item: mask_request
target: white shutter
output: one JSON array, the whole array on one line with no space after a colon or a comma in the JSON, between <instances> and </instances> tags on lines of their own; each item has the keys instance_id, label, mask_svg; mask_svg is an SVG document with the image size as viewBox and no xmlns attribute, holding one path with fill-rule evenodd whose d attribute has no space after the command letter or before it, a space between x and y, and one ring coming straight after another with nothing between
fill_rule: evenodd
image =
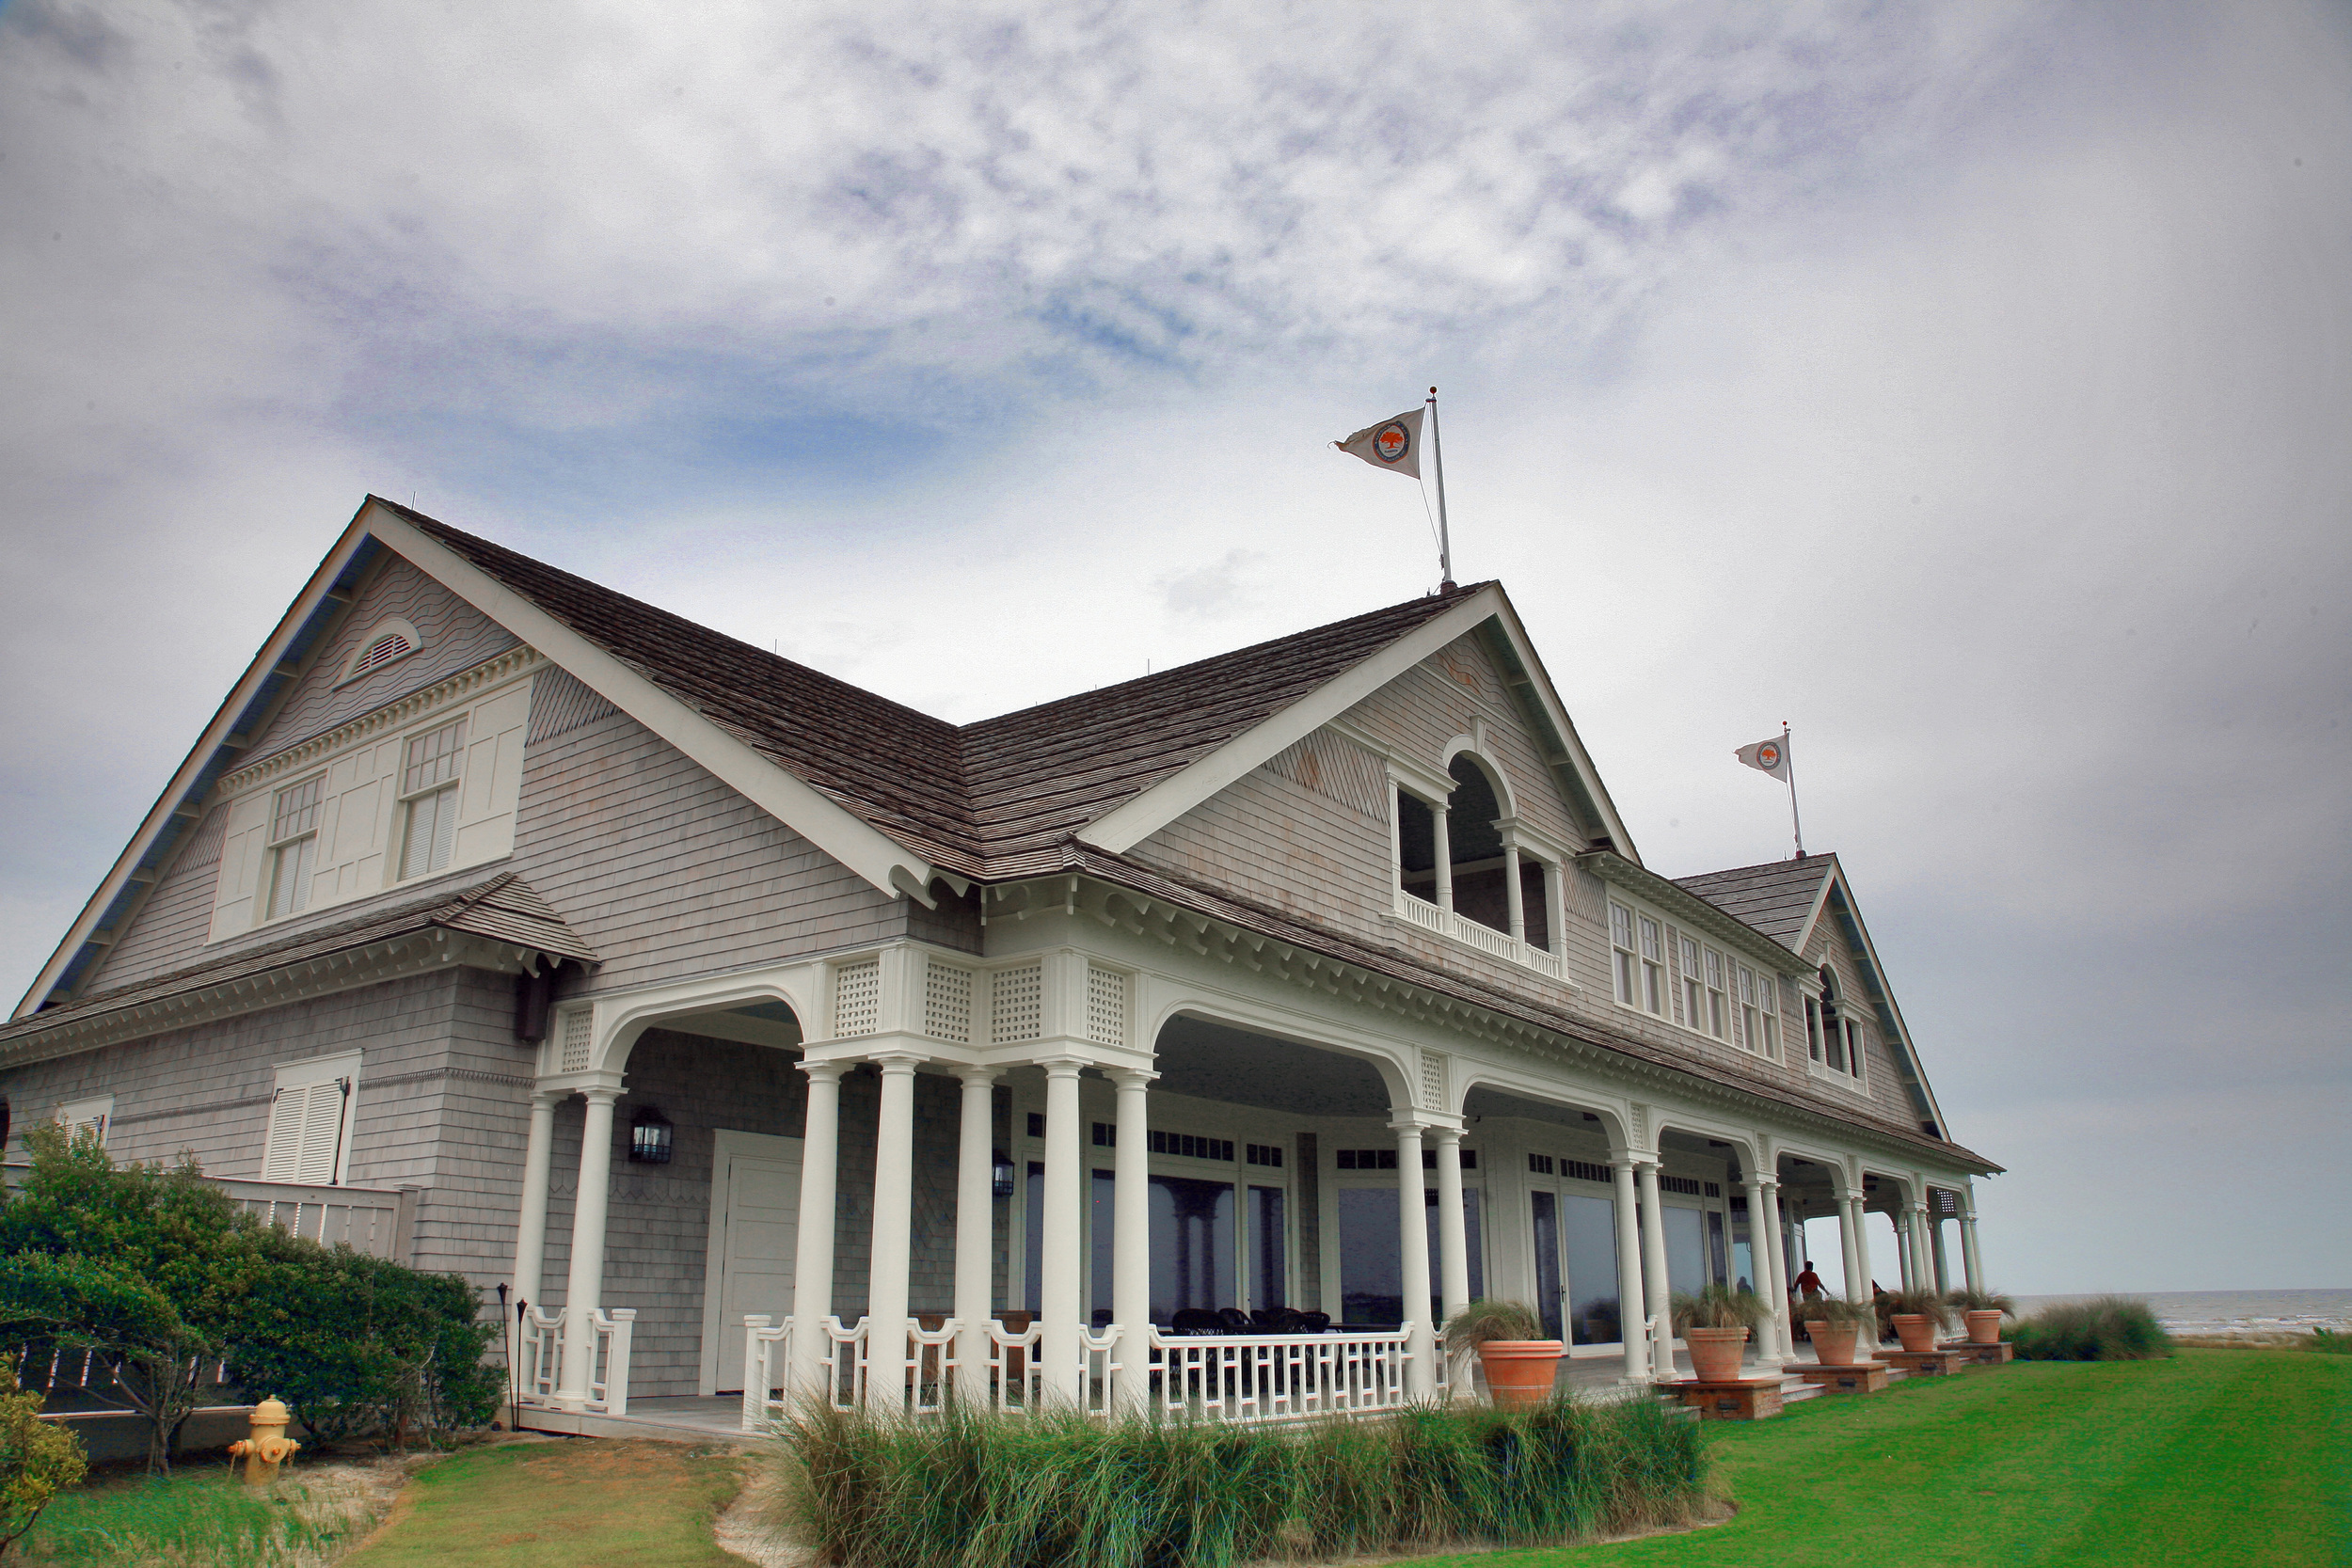
<instances>
[{"instance_id":1,"label":"white shutter","mask_svg":"<svg viewBox=\"0 0 2352 1568\"><path fill-rule=\"evenodd\" d=\"M279 1089L273 1103L261 1180L311 1185L328 1185L336 1182L351 1087L349 1079L336 1078Z\"/></svg>"}]
</instances>

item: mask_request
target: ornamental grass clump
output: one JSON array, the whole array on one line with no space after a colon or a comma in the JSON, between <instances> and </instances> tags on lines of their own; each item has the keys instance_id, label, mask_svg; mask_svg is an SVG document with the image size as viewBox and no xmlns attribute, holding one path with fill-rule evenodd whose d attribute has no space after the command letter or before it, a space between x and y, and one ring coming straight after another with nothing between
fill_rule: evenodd
<instances>
[{"instance_id":1,"label":"ornamental grass clump","mask_svg":"<svg viewBox=\"0 0 2352 1568\"><path fill-rule=\"evenodd\" d=\"M1757 1329L1772 1318L1772 1307L1753 1291L1712 1282L1696 1292L1674 1291L1670 1298L1673 1326L1678 1331L1692 1329Z\"/></svg>"},{"instance_id":2,"label":"ornamental grass clump","mask_svg":"<svg viewBox=\"0 0 2352 1568\"><path fill-rule=\"evenodd\" d=\"M2172 1354L2172 1341L2144 1302L2111 1296L2053 1305L2005 1330L2019 1360L2116 1361L2157 1358Z\"/></svg>"},{"instance_id":3,"label":"ornamental grass clump","mask_svg":"<svg viewBox=\"0 0 2352 1568\"><path fill-rule=\"evenodd\" d=\"M2327 1328L2317 1328L2311 1334L2307 1349L2317 1354L2352 1354L2352 1333L2342 1332Z\"/></svg>"},{"instance_id":4,"label":"ornamental grass clump","mask_svg":"<svg viewBox=\"0 0 2352 1568\"><path fill-rule=\"evenodd\" d=\"M1283 1431L1181 1420L949 1412L919 1420L807 1410L780 1426L780 1525L820 1562L854 1568L1219 1568L1275 1557L1307 1561L1453 1546L1552 1544L1692 1517L1706 1500L1705 1456L1696 1427L1649 1402L1598 1407L1562 1398L1521 1412L1470 1405L1414 1407L1373 1419L1320 1421Z\"/></svg>"},{"instance_id":5,"label":"ornamental grass clump","mask_svg":"<svg viewBox=\"0 0 2352 1568\"><path fill-rule=\"evenodd\" d=\"M2008 1294L1985 1289L1976 1289L1963 1286L1950 1290L1945 1296L1946 1304L1954 1310L1963 1313L1973 1311L1996 1311L2010 1319L2018 1315L2014 1299Z\"/></svg>"},{"instance_id":6,"label":"ornamental grass clump","mask_svg":"<svg viewBox=\"0 0 2352 1568\"><path fill-rule=\"evenodd\" d=\"M1940 1330L1952 1325L1953 1309L1944 1294L1931 1289L1918 1289L1883 1293L1877 1304L1890 1316L1915 1316L1928 1318Z\"/></svg>"}]
</instances>

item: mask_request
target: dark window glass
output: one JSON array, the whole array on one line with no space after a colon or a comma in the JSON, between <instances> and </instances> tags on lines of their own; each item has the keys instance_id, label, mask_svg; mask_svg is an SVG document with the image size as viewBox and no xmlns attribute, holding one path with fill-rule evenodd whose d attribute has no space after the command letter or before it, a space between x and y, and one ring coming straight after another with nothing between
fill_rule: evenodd
<instances>
[{"instance_id":1,"label":"dark window glass","mask_svg":"<svg viewBox=\"0 0 2352 1568\"><path fill-rule=\"evenodd\" d=\"M1234 1194L1232 1184L1155 1174L1151 1180L1152 1315L1154 1322L1168 1325L1176 1311L1188 1307L1214 1309L1235 1305Z\"/></svg>"}]
</instances>

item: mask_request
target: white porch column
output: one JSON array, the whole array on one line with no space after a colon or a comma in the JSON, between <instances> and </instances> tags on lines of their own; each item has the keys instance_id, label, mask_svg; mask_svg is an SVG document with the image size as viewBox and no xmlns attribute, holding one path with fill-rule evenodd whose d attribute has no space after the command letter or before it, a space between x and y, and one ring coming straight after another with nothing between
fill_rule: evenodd
<instances>
[{"instance_id":1,"label":"white porch column","mask_svg":"<svg viewBox=\"0 0 2352 1568\"><path fill-rule=\"evenodd\" d=\"M1963 1206L1960 1217L1963 1268L1966 1286L1972 1291L1981 1291L1985 1289L1979 1251L1977 1215L1973 1206L1973 1191L1963 1194Z\"/></svg>"},{"instance_id":2,"label":"white porch column","mask_svg":"<svg viewBox=\"0 0 2352 1568\"><path fill-rule=\"evenodd\" d=\"M1929 1241L1931 1218L1928 1205L1923 1201L1915 1201L1911 1207L1910 1241L1912 1249L1912 1288L1915 1290L1931 1289L1935 1276Z\"/></svg>"},{"instance_id":3,"label":"white porch column","mask_svg":"<svg viewBox=\"0 0 2352 1568\"><path fill-rule=\"evenodd\" d=\"M833 1347L824 1326L833 1310L839 1117L839 1083L850 1063L825 1061L800 1064L808 1080L796 1245L787 1393L810 1397L831 1393L827 1386Z\"/></svg>"},{"instance_id":4,"label":"white porch column","mask_svg":"<svg viewBox=\"0 0 2352 1568\"><path fill-rule=\"evenodd\" d=\"M1931 1219L1930 1235L1934 1283L1938 1292L1948 1294L1951 1289L1944 1231L1941 1217Z\"/></svg>"},{"instance_id":5,"label":"white porch column","mask_svg":"<svg viewBox=\"0 0 2352 1568\"><path fill-rule=\"evenodd\" d=\"M872 1057L881 1071L869 1272L866 1353L868 1370L867 1399L890 1409L903 1403L907 1388L909 1275L911 1259L911 1215L914 1155L913 1106L915 1068L925 1057L909 1052L882 1052Z\"/></svg>"},{"instance_id":6,"label":"white porch column","mask_svg":"<svg viewBox=\"0 0 2352 1568\"><path fill-rule=\"evenodd\" d=\"M985 1407L988 1396L994 1207L993 1185L993 1095L999 1069L992 1067L965 1067L960 1073L961 1085L954 1275L954 1311L959 1323L956 1386L959 1396L974 1408Z\"/></svg>"},{"instance_id":7,"label":"white porch column","mask_svg":"<svg viewBox=\"0 0 2352 1568\"><path fill-rule=\"evenodd\" d=\"M1438 1199L1441 1318L1448 1320L1470 1305L1470 1282L1460 1157L1461 1130L1438 1126L1430 1131L1434 1140Z\"/></svg>"},{"instance_id":8,"label":"white porch column","mask_svg":"<svg viewBox=\"0 0 2352 1568\"><path fill-rule=\"evenodd\" d=\"M1519 852L1515 842L1506 837L1504 843L1508 934L1516 941L1524 942L1526 939L1526 925Z\"/></svg>"},{"instance_id":9,"label":"white porch column","mask_svg":"<svg viewBox=\"0 0 2352 1568\"><path fill-rule=\"evenodd\" d=\"M1080 1074L1085 1063L1077 1057L1055 1057L1040 1062L1047 1076L1046 1154L1041 1211L1041 1334L1039 1348L1042 1386L1047 1398L1077 1409L1085 1392L1079 1345L1082 1318Z\"/></svg>"},{"instance_id":10,"label":"white porch column","mask_svg":"<svg viewBox=\"0 0 2352 1568\"><path fill-rule=\"evenodd\" d=\"M1790 1304L1791 1274L1787 1265L1788 1260L1787 1218L1778 1202L1778 1183L1776 1178L1763 1178L1766 1210L1770 1225L1769 1245L1776 1306L1775 1322L1779 1338L1778 1354L1784 1362L1795 1359L1796 1354L1793 1332L1794 1313Z\"/></svg>"},{"instance_id":11,"label":"white porch column","mask_svg":"<svg viewBox=\"0 0 2352 1568\"><path fill-rule=\"evenodd\" d=\"M1619 1311L1623 1358L1623 1379L1629 1384L1646 1382L1648 1375L1647 1347L1643 1337L1647 1313L1640 1233L1637 1220L1636 1163L1629 1155L1619 1153L1612 1156L1615 1191L1616 1246L1619 1290Z\"/></svg>"},{"instance_id":12,"label":"white porch column","mask_svg":"<svg viewBox=\"0 0 2352 1568\"><path fill-rule=\"evenodd\" d=\"M1547 859L1540 863L1543 870L1546 905L1548 950L1555 955L1565 955L1566 922L1563 868L1557 862Z\"/></svg>"},{"instance_id":13,"label":"white porch column","mask_svg":"<svg viewBox=\"0 0 2352 1568\"><path fill-rule=\"evenodd\" d=\"M1783 1362L1782 1338L1787 1315L1785 1291L1780 1285L1779 1263L1770 1232L1778 1227L1771 1195L1776 1183L1751 1171L1745 1178L1752 1265L1756 1291L1772 1311L1772 1319L1755 1338L1758 1366L1774 1370Z\"/></svg>"},{"instance_id":14,"label":"white porch column","mask_svg":"<svg viewBox=\"0 0 2352 1568\"><path fill-rule=\"evenodd\" d=\"M545 1253L545 1239L552 1155L554 1107L568 1095L568 1090L534 1089L531 1099L513 1275L516 1301L538 1305Z\"/></svg>"},{"instance_id":15,"label":"white porch column","mask_svg":"<svg viewBox=\"0 0 2352 1568\"><path fill-rule=\"evenodd\" d=\"M1842 1267L1846 1282L1846 1297L1851 1301L1868 1301L1867 1279L1863 1275L1860 1229L1860 1196L1840 1190L1837 1196L1837 1210Z\"/></svg>"},{"instance_id":16,"label":"white porch column","mask_svg":"<svg viewBox=\"0 0 2352 1568\"><path fill-rule=\"evenodd\" d=\"M564 1348L556 1401L564 1409L580 1410L590 1397L596 1338L591 1316L600 1304L609 1196L613 1106L622 1089L600 1086L582 1089L585 1107L566 1293Z\"/></svg>"},{"instance_id":17,"label":"white porch column","mask_svg":"<svg viewBox=\"0 0 2352 1568\"><path fill-rule=\"evenodd\" d=\"M1398 1149L1398 1197L1400 1212L1400 1275L1403 1322L1411 1328L1406 1389L1409 1398L1427 1401L1436 1394L1436 1338L1429 1320L1432 1294L1427 1241L1426 1199L1422 1157L1422 1126L1409 1114L1401 1114L1391 1120Z\"/></svg>"},{"instance_id":18,"label":"white porch column","mask_svg":"<svg viewBox=\"0 0 2352 1568\"><path fill-rule=\"evenodd\" d=\"M1453 885L1450 856L1449 810L1444 802L1432 804L1435 886L1436 901L1440 908L1449 911L1454 909Z\"/></svg>"},{"instance_id":19,"label":"white porch column","mask_svg":"<svg viewBox=\"0 0 2352 1568\"><path fill-rule=\"evenodd\" d=\"M1666 1382L1676 1378L1670 1277L1664 1240L1659 1177L1660 1162L1654 1157L1645 1157L1637 1165L1641 1200L1645 1296L1651 1311L1659 1316L1659 1330L1650 1365L1651 1374L1656 1381Z\"/></svg>"},{"instance_id":20,"label":"white porch column","mask_svg":"<svg viewBox=\"0 0 2352 1568\"><path fill-rule=\"evenodd\" d=\"M1109 1074L1117 1089L1116 1138L1114 1150L1113 1319L1120 1331L1115 1356L1122 1368L1115 1392L1120 1407L1139 1412L1147 1402L1150 1373L1150 1230L1148 1085L1158 1074L1143 1069L1114 1069Z\"/></svg>"},{"instance_id":21,"label":"white porch column","mask_svg":"<svg viewBox=\"0 0 2352 1568\"><path fill-rule=\"evenodd\" d=\"M1889 1212L1897 1242L1897 1260L1899 1290L1907 1291L1914 1288L1914 1272L1913 1261L1915 1254L1911 1234L1911 1215L1907 1207Z\"/></svg>"}]
</instances>

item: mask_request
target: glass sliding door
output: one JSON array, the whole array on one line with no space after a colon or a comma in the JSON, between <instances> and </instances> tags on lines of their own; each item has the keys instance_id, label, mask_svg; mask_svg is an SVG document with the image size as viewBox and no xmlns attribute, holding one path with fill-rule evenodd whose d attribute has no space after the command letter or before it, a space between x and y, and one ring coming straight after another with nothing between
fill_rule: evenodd
<instances>
[{"instance_id":1,"label":"glass sliding door","mask_svg":"<svg viewBox=\"0 0 2352 1568\"><path fill-rule=\"evenodd\" d=\"M1531 1193L1535 1303L1548 1338L1561 1338L1563 1296L1560 1251L1560 1220L1555 1194L1540 1190Z\"/></svg>"},{"instance_id":2,"label":"glass sliding door","mask_svg":"<svg viewBox=\"0 0 2352 1568\"><path fill-rule=\"evenodd\" d=\"M1706 1217L1704 1210L1665 1205L1661 1215L1668 1263L1669 1290L1695 1294L1706 1283L1708 1272Z\"/></svg>"},{"instance_id":3,"label":"glass sliding door","mask_svg":"<svg viewBox=\"0 0 2352 1568\"><path fill-rule=\"evenodd\" d=\"M1337 1193L1339 1229L1342 1310L1339 1321L1349 1324L1396 1326L1403 1319L1397 1188L1391 1185L1343 1188Z\"/></svg>"},{"instance_id":4,"label":"glass sliding door","mask_svg":"<svg viewBox=\"0 0 2352 1568\"><path fill-rule=\"evenodd\" d=\"M1091 1173L1089 1213L1090 1262L1089 1275L1090 1321L1098 1331L1112 1322L1114 1302L1115 1212L1115 1173L1098 1169Z\"/></svg>"}]
</instances>

